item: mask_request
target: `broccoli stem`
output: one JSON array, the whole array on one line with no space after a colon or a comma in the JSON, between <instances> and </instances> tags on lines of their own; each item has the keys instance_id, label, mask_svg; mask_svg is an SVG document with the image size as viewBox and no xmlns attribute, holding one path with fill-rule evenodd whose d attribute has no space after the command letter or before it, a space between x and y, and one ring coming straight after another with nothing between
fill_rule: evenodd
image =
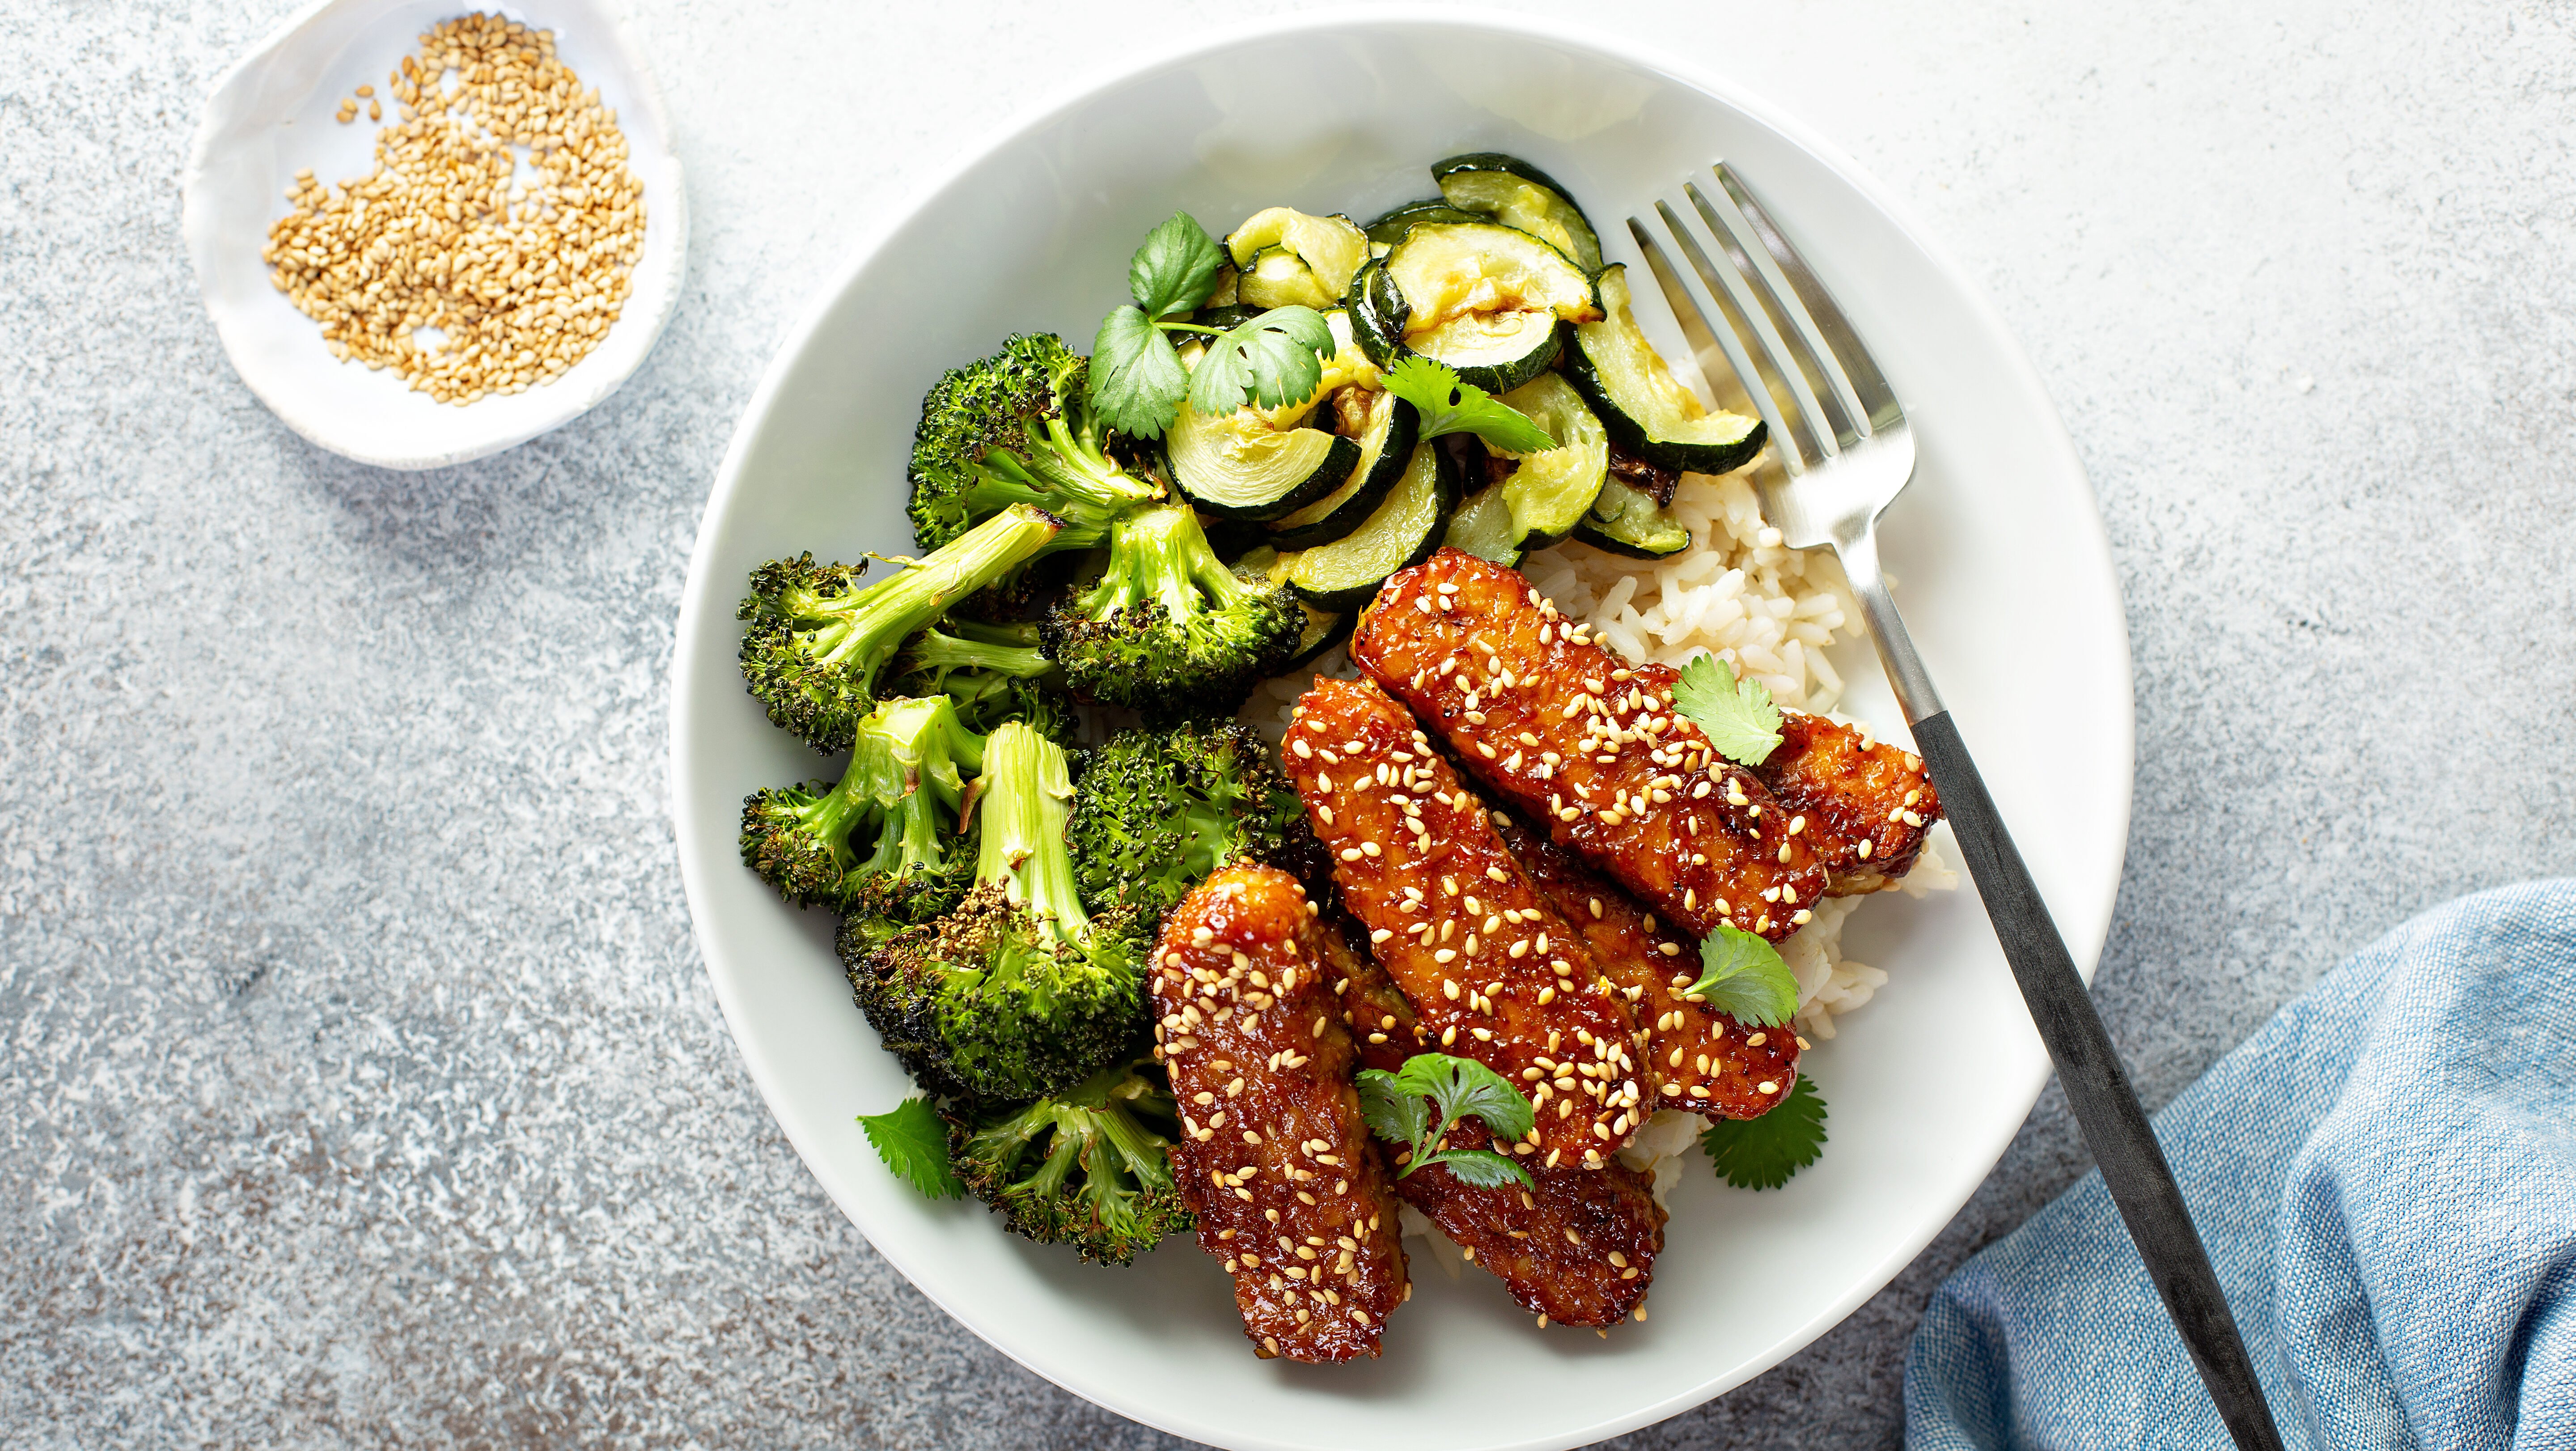
<instances>
[{"instance_id":1,"label":"broccoli stem","mask_svg":"<svg viewBox=\"0 0 2576 1451\"><path fill-rule=\"evenodd\" d=\"M821 622L811 633L813 655L825 667L849 667L861 688L873 689L877 675L904 639L939 617L947 608L1045 550L1064 529L1063 521L1039 509L1022 505L1003 510L890 578L850 594L825 597L795 586L781 592L774 608L788 618Z\"/></svg>"},{"instance_id":2,"label":"broccoli stem","mask_svg":"<svg viewBox=\"0 0 2576 1451\"><path fill-rule=\"evenodd\" d=\"M986 739L962 725L947 697L886 702L862 722L855 739L850 765L834 798L857 794L874 804L892 803L872 856L858 868L864 873L905 872L938 864L943 858L941 839L957 816L965 788L960 770L981 770Z\"/></svg>"},{"instance_id":3,"label":"broccoli stem","mask_svg":"<svg viewBox=\"0 0 2576 1451\"><path fill-rule=\"evenodd\" d=\"M1073 792L1065 751L1023 723L1014 721L1001 724L985 741L980 785L981 836L977 868L978 881L1001 883L1011 900L1026 906L1055 941L1076 946L1088 935L1090 919L1081 904L1065 836Z\"/></svg>"},{"instance_id":4,"label":"broccoli stem","mask_svg":"<svg viewBox=\"0 0 2576 1451\"><path fill-rule=\"evenodd\" d=\"M1004 644L971 637L967 623L958 623L959 634L950 634L936 628L921 631L906 647L905 659L908 672L942 672L959 669L977 670L1021 679L1034 678L1050 671L1052 664L1034 644ZM1002 633L988 626L981 633Z\"/></svg>"},{"instance_id":5,"label":"broccoli stem","mask_svg":"<svg viewBox=\"0 0 2576 1451\"><path fill-rule=\"evenodd\" d=\"M1078 602L1082 614L1100 620L1148 601L1159 602L1173 622L1184 622L1215 607L1234 606L1251 600L1253 592L1219 560L1190 508L1167 504L1137 510L1116 520L1110 528L1110 559L1098 583Z\"/></svg>"},{"instance_id":6,"label":"broccoli stem","mask_svg":"<svg viewBox=\"0 0 2576 1451\"><path fill-rule=\"evenodd\" d=\"M1075 431L1062 416L1027 420L1027 449L992 448L973 466L977 479L963 497L973 514L1021 503L1040 507L1065 519L1069 530L1057 548L1083 548L1098 543L1099 532L1122 513L1161 495L1158 486L1130 475L1104 453L1090 429Z\"/></svg>"}]
</instances>

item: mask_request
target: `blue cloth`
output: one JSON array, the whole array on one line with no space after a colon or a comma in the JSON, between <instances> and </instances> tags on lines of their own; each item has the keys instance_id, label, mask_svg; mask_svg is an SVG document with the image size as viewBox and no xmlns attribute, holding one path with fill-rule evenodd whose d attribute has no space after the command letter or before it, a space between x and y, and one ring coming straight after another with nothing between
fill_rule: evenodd
<instances>
[{"instance_id":1,"label":"blue cloth","mask_svg":"<svg viewBox=\"0 0 2576 1451\"><path fill-rule=\"evenodd\" d=\"M2576 881L2491 891L2424 914L2345 963L2155 1116L2156 1128L2208 1247L2290 1448L2576 1448ZM1904 1387L1913 1451L2231 1446L2096 1173L1966 1266L1937 1292L1910 1348Z\"/></svg>"}]
</instances>

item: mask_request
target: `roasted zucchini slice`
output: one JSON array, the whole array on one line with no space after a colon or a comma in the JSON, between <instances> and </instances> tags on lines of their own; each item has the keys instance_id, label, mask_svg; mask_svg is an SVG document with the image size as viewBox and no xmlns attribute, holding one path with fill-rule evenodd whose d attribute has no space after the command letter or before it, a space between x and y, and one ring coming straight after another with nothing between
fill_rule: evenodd
<instances>
[{"instance_id":1,"label":"roasted zucchini slice","mask_svg":"<svg viewBox=\"0 0 2576 1451\"><path fill-rule=\"evenodd\" d=\"M1524 556L1502 483L1497 482L1468 498L1452 517L1444 534L1444 544L1505 567L1516 567Z\"/></svg>"},{"instance_id":2,"label":"roasted zucchini slice","mask_svg":"<svg viewBox=\"0 0 2576 1451\"><path fill-rule=\"evenodd\" d=\"M1261 309L1294 305L1323 309L1339 305L1358 269L1369 257L1368 239L1351 219L1337 215L1316 217L1279 206L1255 213L1225 239L1226 250L1240 274L1236 289L1241 303Z\"/></svg>"},{"instance_id":3,"label":"roasted zucchini slice","mask_svg":"<svg viewBox=\"0 0 2576 1451\"><path fill-rule=\"evenodd\" d=\"M1559 442L1556 449L1520 456L1519 466L1499 484L1508 507L1515 548L1526 552L1547 548L1569 535L1590 510L1608 478L1608 436L1601 422L1562 377L1549 371L1503 396L1499 400L1530 418Z\"/></svg>"},{"instance_id":4,"label":"roasted zucchini slice","mask_svg":"<svg viewBox=\"0 0 2576 1451\"><path fill-rule=\"evenodd\" d=\"M1410 227L1421 222L1471 222L1485 219L1479 215L1456 208L1442 199L1435 198L1404 204L1385 213L1364 228L1364 235L1374 244L1391 245L1401 240Z\"/></svg>"},{"instance_id":5,"label":"roasted zucchini slice","mask_svg":"<svg viewBox=\"0 0 2576 1451\"><path fill-rule=\"evenodd\" d=\"M1623 449L1658 466L1682 472L1721 474L1740 468L1760 452L1768 435L1763 421L1723 411L1710 412L1674 375L1635 322L1623 265L1605 268L1597 281L1604 317L1576 326L1564 371Z\"/></svg>"},{"instance_id":6,"label":"roasted zucchini slice","mask_svg":"<svg viewBox=\"0 0 2576 1451\"><path fill-rule=\"evenodd\" d=\"M1599 272L1603 259L1597 234L1565 188L1528 162L1502 153L1473 153L1445 159L1431 168L1448 207L1482 216L1540 237L1589 272Z\"/></svg>"},{"instance_id":7,"label":"roasted zucchini slice","mask_svg":"<svg viewBox=\"0 0 2576 1451\"><path fill-rule=\"evenodd\" d=\"M1497 394L1512 390L1544 370L1562 346L1557 322L1587 322L1602 316L1589 275L1562 253L1531 234L1495 223L1415 223L1385 257L1364 267L1355 280L1351 303L1352 322L1362 347L1381 368L1407 353L1424 355L1454 368L1461 380Z\"/></svg>"},{"instance_id":8,"label":"roasted zucchini slice","mask_svg":"<svg viewBox=\"0 0 2576 1451\"><path fill-rule=\"evenodd\" d=\"M1219 419L1202 416L1184 402L1166 435L1164 447L1172 482L1200 511L1225 519L1270 520L1300 509L1346 481L1361 458L1359 444L1320 429L1301 426L1278 427L1260 411L1246 407Z\"/></svg>"},{"instance_id":9,"label":"roasted zucchini slice","mask_svg":"<svg viewBox=\"0 0 2576 1451\"><path fill-rule=\"evenodd\" d=\"M1415 447L1403 475L1367 521L1340 540L1280 557L1287 565L1287 580L1300 599L1329 611L1353 611L1365 606L1390 574L1427 559L1441 541L1459 499L1459 475L1444 449L1425 443Z\"/></svg>"},{"instance_id":10,"label":"roasted zucchini slice","mask_svg":"<svg viewBox=\"0 0 2576 1451\"><path fill-rule=\"evenodd\" d=\"M1344 537L1366 520L1402 476L1411 457L1418 428L1418 414L1410 404L1388 393L1368 394L1369 414L1358 436L1359 461L1344 483L1318 500L1271 523L1273 541L1280 549L1304 549Z\"/></svg>"},{"instance_id":11,"label":"roasted zucchini slice","mask_svg":"<svg viewBox=\"0 0 2576 1451\"><path fill-rule=\"evenodd\" d=\"M1693 543L1686 527L1667 511L1659 508L1651 495L1615 477L1606 479L1592 506L1574 529L1576 540L1613 553L1641 559L1660 559L1683 552Z\"/></svg>"}]
</instances>

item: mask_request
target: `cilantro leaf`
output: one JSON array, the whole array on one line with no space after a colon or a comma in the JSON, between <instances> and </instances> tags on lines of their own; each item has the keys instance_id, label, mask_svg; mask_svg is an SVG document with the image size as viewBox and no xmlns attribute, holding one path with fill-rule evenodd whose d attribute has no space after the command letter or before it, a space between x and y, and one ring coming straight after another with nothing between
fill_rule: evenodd
<instances>
[{"instance_id":1,"label":"cilantro leaf","mask_svg":"<svg viewBox=\"0 0 2576 1451\"><path fill-rule=\"evenodd\" d=\"M1168 336L1154 327L1140 308L1124 305L1106 316L1096 337L1089 372L1089 393L1093 407L1111 428L1134 437L1159 437L1177 416L1179 403L1190 383Z\"/></svg>"},{"instance_id":2,"label":"cilantro leaf","mask_svg":"<svg viewBox=\"0 0 2576 1451\"><path fill-rule=\"evenodd\" d=\"M1739 679L1729 663L1713 655L1700 655L1685 664L1671 692L1674 708L1699 727L1720 753L1744 766L1758 766L1781 744L1781 716L1766 687L1749 679Z\"/></svg>"},{"instance_id":3,"label":"cilantro leaf","mask_svg":"<svg viewBox=\"0 0 2576 1451\"><path fill-rule=\"evenodd\" d=\"M1709 1009L1749 1026L1768 1028L1786 1024L1797 1008L1798 983L1777 951L1759 935L1722 923L1702 943L1702 971L1700 979L1684 990L1684 996L1703 1002Z\"/></svg>"},{"instance_id":4,"label":"cilantro leaf","mask_svg":"<svg viewBox=\"0 0 2576 1451\"><path fill-rule=\"evenodd\" d=\"M1412 404L1420 415L1419 442L1455 432L1469 432L1507 453L1524 454L1549 451L1561 445L1534 421L1479 388L1461 382L1453 369L1432 359L1415 354L1400 359L1382 374L1385 390Z\"/></svg>"},{"instance_id":5,"label":"cilantro leaf","mask_svg":"<svg viewBox=\"0 0 2576 1451\"><path fill-rule=\"evenodd\" d=\"M1129 286L1136 305L1148 320L1157 321L1196 310L1210 293L1226 256L1202 226L1186 212L1177 212L1155 228L1130 259Z\"/></svg>"},{"instance_id":6,"label":"cilantro leaf","mask_svg":"<svg viewBox=\"0 0 2576 1451\"><path fill-rule=\"evenodd\" d=\"M1497 1188L1516 1183L1525 1187L1534 1185L1531 1177L1522 1166L1506 1156L1489 1150L1446 1150L1426 1162L1445 1165L1459 1181L1471 1187Z\"/></svg>"},{"instance_id":7,"label":"cilantro leaf","mask_svg":"<svg viewBox=\"0 0 2576 1451\"><path fill-rule=\"evenodd\" d=\"M1811 1079L1800 1076L1785 1101L1756 1119L1721 1121L1704 1132L1699 1141L1708 1152L1717 1173L1735 1187L1759 1190L1776 1188L1819 1158L1826 1139L1827 1106Z\"/></svg>"},{"instance_id":8,"label":"cilantro leaf","mask_svg":"<svg viewBox=\"0 0 2576 1451\"><path fill-rule=\"evenodd\" d=\"M1430 1109L1422 1094L1402 1087L1396 1074L1380 1070L1362 1070L1355 1075L1355 1085L1360 1097L1363 1117L1374 1134L1390 1142L1410 1146L1419 1144L1431 1128Z\"/></svg>"},{"instance_id":9,"label":"cilantro leaf","mask_svg":"<svg viewBox=\"0 0 2576 1451\"><path fill-rule=\"evenodd\" d=\"M933 1199L962 1198L966 1189L951 1165L947 1129L926 1097L914 1096L884 1114L857 1116L857 1122L888 1168L922 1194Z\"/></svg>"},{"instance_id":10,"label":"cilantro leaf","mask_svg":"<svg viewBox=\"0 0 2576 1451\"><path fill-rule=\"evenodd\" d=\"M1336 352L1336 344L1321 314L1302 305L1273 308L1208 341L1206 352L1188 378L1187 395L1191 408L1204 417L1226 417L1250 399L1257 407L1276 407L1310 398L1322 381L1322 360Z\"/></svg>"},{"instance_id":11,"label":"cilantro leaf","mask_svg":"<svg viewBox=\"0 0 2576 1451\"><path fill-rule=\"evenodd\" d=\"M1432 1099L1444 1128L1471 1115L1483 1121L1492 1134L1510 1143L1526 1135L1534 1124L1534 1110L1506 1078L1478 1060L1450 1055L1425 1053L1408 1059L1394 1079L1398 1087Z\"/></svg>"}]
</instances>

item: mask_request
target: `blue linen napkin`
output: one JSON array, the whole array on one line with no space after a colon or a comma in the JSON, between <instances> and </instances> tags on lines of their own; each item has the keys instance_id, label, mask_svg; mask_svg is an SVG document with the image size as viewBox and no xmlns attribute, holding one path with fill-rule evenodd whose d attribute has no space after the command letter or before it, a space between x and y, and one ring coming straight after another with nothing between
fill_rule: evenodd
<instances>
[{"instance_id":1,"label":"blue linen napkin","mask_svg":"<svg viewBox=\"0 0 2576 1451\"><path fill-rule=\"evenodd\" d=\"M2422 915L2346 962L2156 1115L2155 1122L2290 1448L2507 1448L2576 1451L2576 880L2482 893ZM1910 1346L1905 1383L1909 1447L1916 1451L2231 1446L2096 1172L1971 1262L1938 1291Z\"/></svg>"}]
</instances>

